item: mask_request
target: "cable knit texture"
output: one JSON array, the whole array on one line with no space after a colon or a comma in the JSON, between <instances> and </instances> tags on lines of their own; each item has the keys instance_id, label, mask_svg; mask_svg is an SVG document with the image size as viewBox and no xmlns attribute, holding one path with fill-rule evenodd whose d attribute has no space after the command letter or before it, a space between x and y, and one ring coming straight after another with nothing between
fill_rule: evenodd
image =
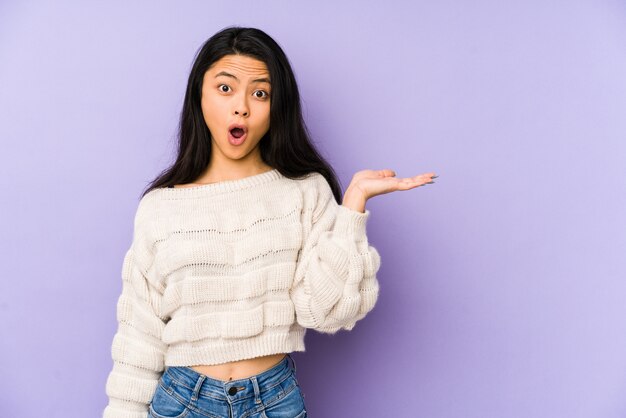
<instances>
[{"instance_id":1,"label":"cable knit texture","mask_svg":"<svg viewBox=\"0 0 626 418\"><path fill-rule=\"evenodd\" d=\"M122 269L122 291L117 303L118 328L112 343L113 367L105 384L109 402L103 413L103 418L146 418L151 400L166 366L212 365L273 354L305 351L304 340L306 328L329 334L352 329L375 305L379 290L376 274L380 266L380 254L368 242L365 225L370 213L367 208L364 213L337 204L327 180L318 172L299 179L288 179L274 169L254 176L191 187L153 189L140 200L135 214L133 241L124 258Z\"/></svg>"}]
</instances>

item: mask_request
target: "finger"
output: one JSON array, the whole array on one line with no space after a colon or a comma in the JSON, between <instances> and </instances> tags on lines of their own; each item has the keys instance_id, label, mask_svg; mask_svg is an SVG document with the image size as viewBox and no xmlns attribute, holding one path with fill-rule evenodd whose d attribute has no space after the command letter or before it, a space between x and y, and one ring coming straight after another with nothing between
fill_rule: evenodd
<instances>
[{"instance_id":1,"label":"finger","mask_svg":"<svg viewBox=\"0 0 626 418\"><path fill-rule=\"evenodd\" d=\"M408 181L402 180L404 181L399 181L396 186L398 190L408 190L418 186L418 184L412 181Z\"/></svg>"},{"instance_id":2,"label":"finger","mask_svg":"<svg viewBox=\"0 0 626 418\"><path fill-rule=\"evenodd\" d=\"M430 177L429 177L425 174L421 174L413 177L406 178L405 180L412 182L421 183L425 183L429 181L430 181Z\"/></svg>"},{"instance_id":3,"label":"finger","mask_svg":"<svg viewBox=\"0 0 626 418\"><path fill-rule=\"evenodd\" d=\"M434 172L430 172L428 173L424 173L414 176L413 178L423 177L426 178L432 178L433 176L437 177Z\"/></svg>"},{"instance_id":4,"label":"finger","mask_svg":"<svg viewBox=\"0 0 626 418\"><path fill-rule=\"evenodd\" d=\"M382 176L383 177L392 177L396 176L396 174L394 170L390 169L381 169L383 170L378 170L378 174Z\"/></svg>"},{"instance_id":5,"label":"finger","mask_svg":"<svg viewBox=\"0 0 626 418\"><path fill-rule=\"evenodd\" d=\"M424 175L419 175L414 177L402 179L403 182L407 184L412 188L422 186L431 182L432 180L429 178L424 177Z\"/></svg>"},{"instance_id":6,"label":"finger","mask_svg":"<svg viewBox=\"0 0 626 418\"><path fill-rule=\"evenodd\" d=\"M426 183L434 183L434 178L439 177L435 175L436 174L432 172L428 174L428 182Z\"/></svg>"},{"instance_id":7,"label":"finger","mask_svg":"<svg viewBox=\"0 0 626 418\"><path fill-rule=\"evenodd\" d=\"M412 180L410 181L402 181L397 183L397 186L398 190L407 190L422 186L424 185L424 183L416 182Z\"/></svg>"}]
</instances>

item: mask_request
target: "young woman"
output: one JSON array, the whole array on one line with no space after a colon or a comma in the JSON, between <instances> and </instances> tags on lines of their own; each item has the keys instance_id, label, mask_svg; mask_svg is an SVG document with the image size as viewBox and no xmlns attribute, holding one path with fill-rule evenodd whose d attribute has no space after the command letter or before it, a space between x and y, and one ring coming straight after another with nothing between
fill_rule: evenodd
<instances>
[{"instance_id":1,"label":"young woman","mask_svg":"<svg viewBox=\"0 0 626 418\"><path fill-rule=\"evenodd\" d=\"M289 61L277 43L263 31L254 28L228 27L208 39L197 54L189 79L180 121L178 156L173 164L154 179L142 195L135 215L133 241L125 256L122 271L123 285L116 309L119 326L112 343L113 368L105 384L109 400L103 418L302 417L308 416L290 352L304 351L304 336L307 328L326 333L349 330L375 306L379 288L376 273L380 266L380 255L367 241L366 222L370 214L364 203L373 196L432 183L434 172L398 179L393 170L361 170L354 175L343 196L333 170L313 147L301 114L299 93Z\"/></svg>"}]
</instances>

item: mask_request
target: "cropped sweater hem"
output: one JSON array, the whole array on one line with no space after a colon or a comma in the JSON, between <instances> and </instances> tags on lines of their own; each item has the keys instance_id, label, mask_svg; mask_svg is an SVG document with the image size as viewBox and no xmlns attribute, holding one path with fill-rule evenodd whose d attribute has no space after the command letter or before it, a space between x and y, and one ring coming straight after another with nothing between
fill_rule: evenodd
<instances>
[{"instance_id":1,"label":"cropped sweater hem","mask_svg":"<svg viewBox=\"0 0 626 418\"><path fill-rule=\"evenodd\" d=\"M258 336L228 341L219 341L212 345L195 346L191 343L177 345L169 349L165 358L165 366L213 365L250 358L250 353L254 353L253 358L268 355L298 351L305 351L304 338L307 329L301 328L290 332L274 333L266 333Z\"/></svg>"}]
</instances>

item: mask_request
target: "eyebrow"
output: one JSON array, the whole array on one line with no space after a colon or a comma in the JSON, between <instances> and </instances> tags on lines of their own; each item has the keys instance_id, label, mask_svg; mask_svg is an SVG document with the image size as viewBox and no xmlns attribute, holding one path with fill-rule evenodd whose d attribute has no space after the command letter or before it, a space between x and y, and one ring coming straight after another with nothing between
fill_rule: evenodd
<instances>
[{"instance_id":1,"label":"eyebrow","mask_svg":"<svg viewBox=\"0 0 626 418\"><path fill-rule=\"evenodd\" d=\"M215 78L219 77L220 76L224 76L233 78L238 81L239 81L237 77L235 75L228 73L224 71L222 71L217 74L216 74ZM251 81L254 82L265 82L271 84L270 79L268 78L258 78Z\"/></svg>"}]
</instances>

